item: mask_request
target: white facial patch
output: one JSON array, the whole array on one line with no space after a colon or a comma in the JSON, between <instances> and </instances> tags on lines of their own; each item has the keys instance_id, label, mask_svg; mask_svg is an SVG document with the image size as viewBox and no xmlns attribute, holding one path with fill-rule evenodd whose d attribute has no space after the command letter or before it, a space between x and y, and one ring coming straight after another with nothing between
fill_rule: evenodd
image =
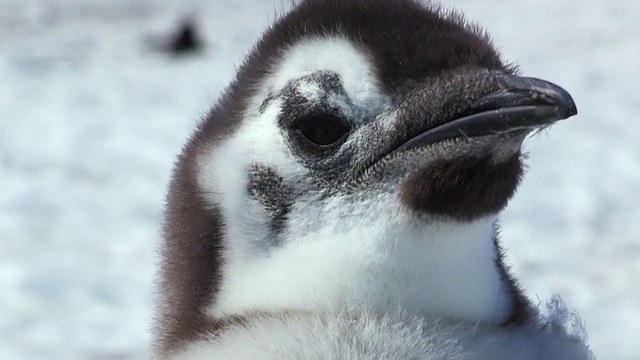
<instances>
[{"instance_id":1,"label":"white facial patch","mask_svg":"<svg viewBox=\"0 0 640 360\"><path fill-rule=\"evenodd\" d=\"M211 206L220 209L223 218L228 220L225 224L224 254L227 259L254 257L262 244L267 243L269 234L269 215L259 201L249 195L249 173L252 165L258 164L275 169L284 177L304 176L308 171L290 155L284 138L277 124L278 110L278 101L263 113L261 118L247 118L233 134L219 143L217 147L208 149L199 154L199 185L205 198Z\"/></svg>"},{"instance_id":2,"label":"white facial patch","mask_svg":"<svg viewBox=\"0 0 640 360\"><path fill-rule=\"evenodd\" d=\"M353 106L367 113L378 113L390 103L388 97L383 95L368 56L362 51L343 38L314 38L300 42L284 53L280 64L274 66L271 76L266 78L251 101L239 127L234 133L219 142L215 147L207 149L199 154L199 185L210 206L219 208L225 219L235 219L226 224L226 257L231 258L243 258L255 252L254 245L264 240L268 234L267 215L261 205L247 195L248 181L247 175L252 164L272 168L285 179L304 179L308 172L291 153L278 122L283 106L283 99L276 98L265 107L261 108L269 94L278 93L292 82L318 72L332 72L339 76L341 84ZM325 95L319 85L309 81L299 83L296 90L311 102ZM343 99L329 98L341 109L352 114L353 109L342 103Z\"/></svg>"}]
</instances>

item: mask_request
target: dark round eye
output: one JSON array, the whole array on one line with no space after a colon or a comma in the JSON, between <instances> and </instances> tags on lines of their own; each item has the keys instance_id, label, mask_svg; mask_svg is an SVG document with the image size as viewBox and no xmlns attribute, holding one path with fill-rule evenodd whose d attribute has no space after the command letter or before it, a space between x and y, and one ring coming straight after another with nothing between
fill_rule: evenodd
<instances>
[{"instance_id":1,"label":"dark round eye","mask_svg":"<svg viewBox=\"0 0 640 360\"><path fill-rule=\"evenodd\" d=\"M345 135L349 133L350 129L343 119L334 115L322 114L318 115L307 116L297 121L297 123L293 127L308 140L316 145L325 146L333 145L341 140Z\"/></svg>"}]
</instances>

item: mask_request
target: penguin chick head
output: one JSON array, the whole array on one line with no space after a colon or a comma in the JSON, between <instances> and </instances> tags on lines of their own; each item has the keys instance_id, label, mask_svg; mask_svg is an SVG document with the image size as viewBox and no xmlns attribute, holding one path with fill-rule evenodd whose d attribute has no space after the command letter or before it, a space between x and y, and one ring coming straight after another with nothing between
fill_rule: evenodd
<instances>
[{"instance_id":1,"label":"penguin chick head","mask_svg":"<svg viewBox=\"0 0 640 360\"><path fill-rule=\"evenodd\" d=\"M328 308L349 297L352 303L439 313L479 320L504 321L510 310L506 296L495 294L509 292L494 267L498 257L492 240L494 217L513 195L522 173L521 143L529 132L577 113L567 92L547 81L517 76L513 67L504 63L482 30L467 24L458 14L412 1L305 0L269 28L238 71L237 77L188 143L178 163L169 194L167 215L164 278L170 309L167 322L176 333L197 330L206 303L213 317L280 306L304 308L313 303Z\"/></svg>"},{"instance_id":2,"label":"penguin chick head","mask_svg":"<svg viewBox=\"0 0 640 360\"><path fill-rule=\"evenodd\" d=\"M266 247L285 242L284 232L299 239L307 231L314 231L328 213L334 214L340 202L350 215L355 208L387 210L382 212L357 211L359 217L386 217L393 210L424 219L443 218L467 222L498 213L514 193L522 173L521 143L529 132L575 114L575 105L566 91L546 81L516 76L513 66L505 65L483 31L466 24L459 15L409 1L362 1L312 0L303 2L268 30L240 70L237 80L210 115L194 142L208 150L199 152L199 185L213 206L242 221L243 229L255 229L249 238L257 239L259 234L270 234ZM367 207L373 202L380 204L378 208Z\"/></svg>"}]
</instances>

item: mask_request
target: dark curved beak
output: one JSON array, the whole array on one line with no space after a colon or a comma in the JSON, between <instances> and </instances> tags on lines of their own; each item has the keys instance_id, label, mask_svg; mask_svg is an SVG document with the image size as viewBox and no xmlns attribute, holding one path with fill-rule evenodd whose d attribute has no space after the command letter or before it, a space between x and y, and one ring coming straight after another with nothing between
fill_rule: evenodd
<instances>
[{"instance_id":1,"label":"dark curved beak","mask_svg":"<svg viewBox=\"0 0 640 360\"><path fill-rule=\"evenodd\" d=\"M572 98L568 92L559 86L547 81L534 78L522 77L500 73L495 73L494 80L498 90L480 98L455 119L430 129L411 139L394 151L401 151L422 146L455 137L474 137L499 134L519 130L530 130L549 125L557 121L565 119L577 114L577 108Z\"/></svg>"},{"instance_id":2,"label":"dark curved beak","mask_svg":"<svg viewBox=\"0 0 640 360\"><path fill-rule=\"evenodd\" d=\"M496 75L496 82L500 89L478 100L470 110L473 113L478 113L484 110L498 110L508 108L532 106L550 111L549 116L534 116L534 119L530 119L533 125L540 123L549 123L568 118L577 114L577 108L570 94L565 90L559 86L550 82L541 79L515 76L503 74Z\"/></svg>"}]
</instances>

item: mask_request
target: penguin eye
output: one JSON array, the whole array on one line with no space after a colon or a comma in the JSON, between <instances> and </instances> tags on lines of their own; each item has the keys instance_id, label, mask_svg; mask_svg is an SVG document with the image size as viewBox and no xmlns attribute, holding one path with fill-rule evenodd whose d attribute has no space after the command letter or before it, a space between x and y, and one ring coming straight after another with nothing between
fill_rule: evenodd
<instances>
[{"instance_id":1,"label":"penguin eye","mask_svg":"<svg viewBox=\"0 0 640 360\"><path fill-rule=\"evenodd\" d=\"M329 114L322 114L318 115L315 115L303 117L294 124L293 128L307 140L316 145L323 146L328 146L336 144L346 136L351 129L341 117Z\"/></svg>"}]
</instances>

